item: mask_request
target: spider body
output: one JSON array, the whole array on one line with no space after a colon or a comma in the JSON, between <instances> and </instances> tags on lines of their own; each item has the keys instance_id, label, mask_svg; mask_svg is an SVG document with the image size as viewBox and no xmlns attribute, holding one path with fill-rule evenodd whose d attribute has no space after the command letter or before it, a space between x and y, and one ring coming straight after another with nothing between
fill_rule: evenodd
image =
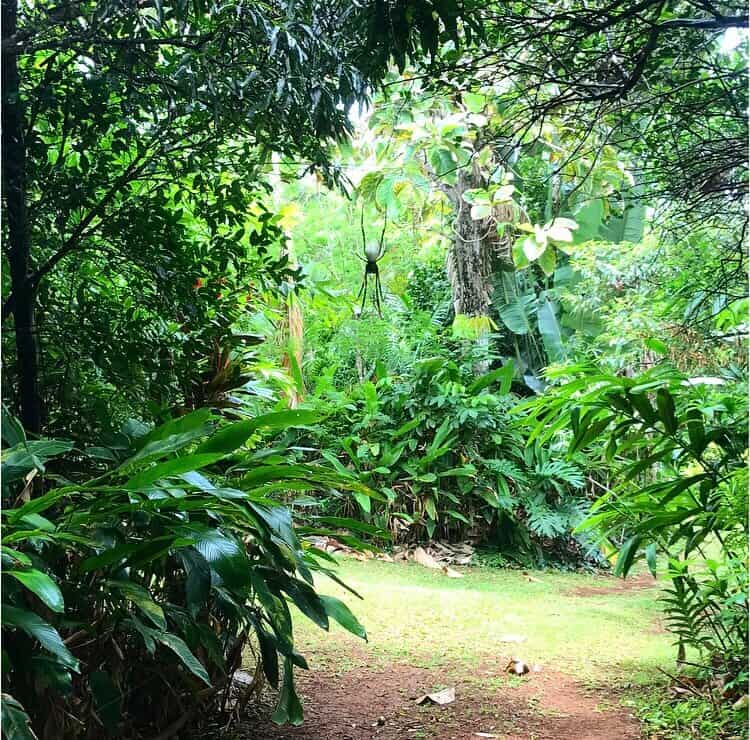
<instances>
[{"instance_id":1,"label":"spider body","mask_svg":"<svg viewBox=\"0 0 750 740\"><path fill-rule=\"evenodd\" d=\"M364 209L361 216L361 229L362 233L364 258L359 256L365 263L365 269L361 286L357 298L361 298L360 317L364 311L367 295L369 276L373 276L374 287L373 300L379 317L382 318L382 303L384 299L379 273L378 262L383 257L385 250L383 242L388 219L385 220L379 243L367 242L364 227Z\"/></svg>"}]
</instances>

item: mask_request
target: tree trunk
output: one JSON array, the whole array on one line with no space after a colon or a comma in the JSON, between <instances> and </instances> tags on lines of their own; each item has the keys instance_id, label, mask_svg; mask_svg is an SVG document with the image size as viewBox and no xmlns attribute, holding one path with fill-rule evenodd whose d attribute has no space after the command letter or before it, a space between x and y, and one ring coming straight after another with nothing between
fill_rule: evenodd
<instances>
[{"instance_id":1,"label":"tree trunk","mask_svg":"<svg viewBox=\"0 0 750 740\"><path fill-rule=\"evenodd\" d=\"M8 247L7 252L10 269L12 293L15 297L14 316L21 421L28 432L37 433L41 430L41 406L38 391L38 370L37 347L34 324L35 293L27 284L30 262L30 235L26 211L24 119L21 103L17 53L11 48L2 53L2 177L8 228ZM17 0L2 0L2 42L17 33Z\"/></svg>"},{"instance_id":2,"label":"tree trunk","mask_svg":"<svg viewBox=\"0 0 750 740\"><path fill-rule=\"evenodd\" d=\"M454 227L454 246L448 262L448 276L451 283L455 313L475 317L489 315L492 289L492 243L489 232L493 225L485 220L472 220L470 212L470 207L463 199L463 193L468 189L482 186L475 179L473 170L458 170L457 182L452 199L457 212Z\"/></svg>"}]
</instances>

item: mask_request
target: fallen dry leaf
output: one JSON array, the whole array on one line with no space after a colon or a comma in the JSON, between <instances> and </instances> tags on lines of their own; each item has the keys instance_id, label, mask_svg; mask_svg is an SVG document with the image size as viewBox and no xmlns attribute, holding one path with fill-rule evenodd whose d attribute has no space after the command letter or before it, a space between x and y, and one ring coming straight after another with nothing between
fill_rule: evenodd
<instances>
[{"instance_id":1,"label":"fallen dry leaf","mask_svg":"<svg viewBox=\"0 0 750 740\"><path fill-rule=\"evenodd\" d=\"M438 569L441 567L436 560L421 547L416 547L413 557L414 561L425 567L433 569Z\"/></svg>"},{"instance_id":2,"label":"fallen dry leaf","mask_svg":"<svg viewBox=\"0 0 750 740\"><path fill-rule=\"evenodd\" d=\"M431 703L439 705L445 705L455 701L455 688L451 687L437 692L426 694L416 700L417 705L421 705L427 703Z\"/></svg>"},{"instance_id":3,"label":"fallen dry leaf","mask_svg":"<svg viewBox=\"0 0 750 740\"><path fill-rule=\"evenodd\" d=\"M450 578L463 578L464 575L447 566L442 566L442 572Z\"/></svg>"},{"instance_id":4,"label":"fallen dry leaf","mask_svg":"<svg viewBox=\"0 0 750 740\"><path fill-rule=\"evenodd\" d=\"M529 673L530 669L528 665L524 662L518 659L512 658L506 667L506 672L511 673L517 675L523 675Z\"/></svg>"},{"instance_id":5,"label":"fallen dry leaf","mask_svg":"<svg viewBox=\"0 0 750 740\"><path fill-rule=\"evenodd\" d=\"M750 703L750 697L746 694L738 699L733 705L733 709L736 711L743 709L747 709Z\"/></svg>"}]
</instances>

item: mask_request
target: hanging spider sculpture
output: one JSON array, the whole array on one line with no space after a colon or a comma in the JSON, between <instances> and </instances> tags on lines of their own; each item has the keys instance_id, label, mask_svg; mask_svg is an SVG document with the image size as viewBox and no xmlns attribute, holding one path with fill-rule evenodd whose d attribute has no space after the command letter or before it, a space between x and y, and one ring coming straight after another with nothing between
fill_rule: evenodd
<instances>
[{"instance_id":1,"label":"hanging spider sculpture","mask_svg":"<svg viewBox=\"0 0 750 740\"><path fill-rule=\"evenodd\" d=\"M366 301L368 284L368 276L374 275L374 303L379 317L382 318L382 310L381 305L384 300L377 263L385 254L384 237L387 225L387 215L385 219L379 242L367 241L364 225L364 208L361 217L361 228L363 243L364 258L358 255L359 259L366 263L363 279L357 298L361 298L361 307L359 313L360 317L364 311Z\"/></svg>"}]
</instances>

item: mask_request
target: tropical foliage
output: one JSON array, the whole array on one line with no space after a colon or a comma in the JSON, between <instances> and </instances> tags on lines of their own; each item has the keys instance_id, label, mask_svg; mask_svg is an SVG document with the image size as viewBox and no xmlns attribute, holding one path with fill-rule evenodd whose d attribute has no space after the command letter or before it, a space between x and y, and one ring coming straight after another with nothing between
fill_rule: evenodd
<instances>
[{"instance_id":1,"label":"tropical foliage","mask_svg":"<svg viewBox=\"0 0 750 740\"><path fill-rule=\"evenodd\" d=\"M364 639L367 634L343 601L315 592L311 572L330 570L330 558L297 537L289 509L268 497L280 488L312 491L336 486L365 497L368 490L357 481L311 465L269 465L241 448L260 431L310 421L310 413L282 412L221 425L207 408L148 431L136 424L122 430L117 447L84 449L72 480L57 476L56 486L30 499L35 477L76 452L71 442L49 439L27 440L15 418L3 417L3 439L9 446L2 456L4 499L17 501L3 510L3 621L6 690L2 712L19 731L9 737L31 737L23 707L32 707L43 736L86 736L91 724L119 736L170 726L174 732L208 706L225 707L234 688L232 679L249 644L257 651L257 673L280 690L276 721L301 723L301 706L294 690L293 667L307 668L305 657L295 652L289 602L325 630L331 618ZM103 457L111 461L94 478L84 478ZM72 718L67 707L72 696L80 708Z\"/></svg>"},{"instance_id":2,"label":"tropical foliage","mask_svg":"<svg viewBox=\"0 0 750 740\"><path fill-rule=\"evenodd\" d=\"M295 610L325 630L332 619L363 639L366 631L346 604L318 592L315 573L336 577L333 557L315 545L325 535L359 551L467 539L499 562L526 566L611 569L620 576L642 567L669 579L662 604L679 660L709 687L716 723L727 725L726 701L747 693L747 167L746 9L733 2L651 0L593 5L573 0L496 3L425 0L306 2L64 2L2 2L2 275L3 733L9 738L169 736L211 715L230 721L268 683L277 690L276 722L302 721L293 672L307 663L295 648L291 617ZM376 273L385 289L382 307L365 290ZM243 665L253 674L249 692L234 677Z\"/></svg>"}]
</instances>

